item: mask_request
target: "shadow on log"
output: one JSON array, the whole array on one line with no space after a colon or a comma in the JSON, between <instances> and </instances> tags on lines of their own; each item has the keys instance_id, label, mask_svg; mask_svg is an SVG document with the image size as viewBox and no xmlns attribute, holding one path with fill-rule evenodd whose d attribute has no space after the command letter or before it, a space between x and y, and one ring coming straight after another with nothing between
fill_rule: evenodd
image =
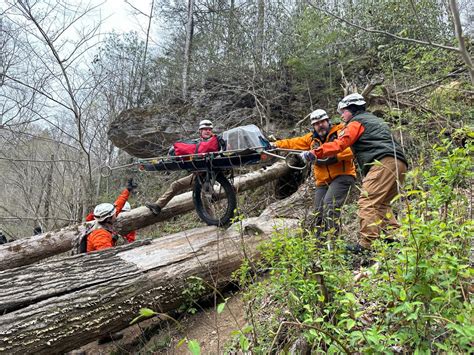
<instances>
[{"instance_id":1,"label":"shadow on log","mask_svg":"<svg viewBox=\"0 0 474 355\"><path fill-rule=\"evenodd\" d=\"M305 212L292 207L297 200L303 204L311 199L303 188L292 196L265 210L260 217L250 218L231 226L226 230L215 227L204 227L182 232L152 241L135 243L102 251L62 258L50 262L16 268L0 272L0 308L3 314L0 318L0 352L47 354L65 352L79 347L105 334L125 328L136 315L141 307L149 307L160 312L167 312L176 308L182 303L182 291L186 289L188 277L198 277L220 289L229 282L232 274L241 264L244 258L255 260L259 255L256 246L270 237L275 230L296 229L300 219L280 217L288 214L297 217Z\"/></svg>"}]
</instances>

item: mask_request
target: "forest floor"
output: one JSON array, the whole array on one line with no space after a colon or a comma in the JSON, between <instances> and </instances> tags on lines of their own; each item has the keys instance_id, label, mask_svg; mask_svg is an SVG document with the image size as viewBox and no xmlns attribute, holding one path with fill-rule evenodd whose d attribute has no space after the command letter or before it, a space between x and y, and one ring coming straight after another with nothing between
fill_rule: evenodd
<instances>
[{"instance_id":1,"label":"forest floor","mask_svg":"<svg viewBox=\"0 0 474 355\"><path fill-rule=\"evenodd\" d=\"M71 353L72 354L92 355L101 354L190 354L186 342L179 346L178 345L182 339L195 340L200 344L202 354L223 354L226 345L232 340L234 331L241 329L246 324L243 300L241 294L235 294L229 298L223 311L219 315L215 308L204 309L192 315L185 315L178 319L178 323L161 321L156 318L142 322L138 325L134 325L122 331L124 337L120 340L99 345L97 341L90 343Z\"/></svg>"}]
</instances>

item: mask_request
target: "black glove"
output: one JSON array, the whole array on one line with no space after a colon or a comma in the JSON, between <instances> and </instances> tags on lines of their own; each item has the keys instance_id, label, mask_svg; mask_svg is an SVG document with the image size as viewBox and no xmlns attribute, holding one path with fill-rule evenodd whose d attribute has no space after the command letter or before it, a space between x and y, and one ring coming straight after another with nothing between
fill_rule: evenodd
<instances>
[{"instance_id":1,"label":"black glove","mask_svg":"<svg viewBox=\"0 0 474 355\"><path fill-rule=\"evenodd\" d=\"M133 183L133 178L130 178L127 182L127 187L126 185L127 190L131 192L138 187L138 184L134 182Z\"/></svg>"}]
</instances>

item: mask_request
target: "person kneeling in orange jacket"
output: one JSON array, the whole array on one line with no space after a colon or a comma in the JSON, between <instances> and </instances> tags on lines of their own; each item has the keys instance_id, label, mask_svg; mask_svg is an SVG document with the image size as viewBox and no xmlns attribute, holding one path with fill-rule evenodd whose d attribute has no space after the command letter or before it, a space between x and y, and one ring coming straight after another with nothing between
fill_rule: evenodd
<instances>
[{"instance_id":1,"label":"person kneeling in orange jacket","mask_svg":"<svg viewBox=\"0 0 474 355\"><path fill-rule=\"evenodd\" d=\"M87 236L87 252L106 249L115 246L119 236L114 227L114 223L117 217L122 211L126 210L125 205L128 204L130 206L127 201L131 192L137 187L137 184L133 182L133 179L128 179L127 188L121 192L114 204L108 203L101 203L94 208L94 212L89 214L86 218L86 221L96 220L97 224L96 228ZM135 230L125 236L128 242L133 242L135 239Z\"/></svg>"}]
</instances>

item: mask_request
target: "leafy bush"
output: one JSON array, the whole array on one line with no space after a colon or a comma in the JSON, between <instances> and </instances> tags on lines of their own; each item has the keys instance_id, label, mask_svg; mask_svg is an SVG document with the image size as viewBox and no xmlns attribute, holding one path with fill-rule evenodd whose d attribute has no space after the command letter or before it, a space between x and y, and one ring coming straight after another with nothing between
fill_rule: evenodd
<instances>
[{"instance_id":1,"label":"leafy bush","mask_svg":"<svg viewBox=\"0 0 474 355\"><path fill-rule=\"evenodd\" d=\"M454 147L447 140L434 147L431 165L411 170L404 194L397 197L401 203L401 228L392 235L398 241L389 245L379 240L374 246L373 266L365 270L364 277L355 279L351 258L343 252L345 241L339 240L331 244L317 240L315 236L303 230L275 233L271 241L262 246L263 264L269 271L269 276L264 282L248 284L248 296L255 301L249 303L258 321L253 323L253 333L258 337L249 346L257 354L287 349L302 334L314 353L358 352L363 353L416 353L439 352L472 353L474 333L472 305L469 297L473 274L469 261L474 224L472 217L472 180L474 176L472 169L473 143L469 140L464 148ZM243 277L248 268L238 275Z\"/></svg>"}]
</instances>

